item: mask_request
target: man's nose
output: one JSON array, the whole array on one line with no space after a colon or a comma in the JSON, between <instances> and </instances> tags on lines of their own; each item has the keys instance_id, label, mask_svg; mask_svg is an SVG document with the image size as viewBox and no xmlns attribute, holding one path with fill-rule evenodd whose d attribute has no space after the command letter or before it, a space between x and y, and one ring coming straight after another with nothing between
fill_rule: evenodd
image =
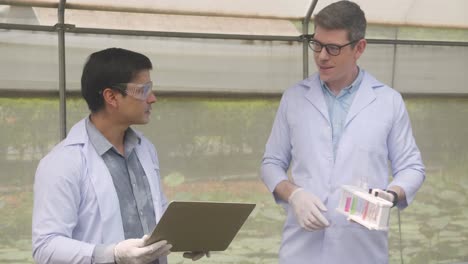
<instances>
[{"instance_id":1,"label":"man's nose","mask_svg":"<svg viewBox=\"0 0 468 264\"><path fill-rule=\"evenodd\" d=\"M322 60L326 60L328 59L330 55L329 56L328 52L325 47L322 47L322 49L319 53L319 59Z\"/></svg>"},{"instance_id":2,"label":"man's nose","mask_svg":"<svg viewBox=\"0 0 468 264\"><path fill-rule=\"evenodd\" d=\"M149 104L156 102L157 100L157 98L154 92L153 91L148 95L147 102L147 103L151 103Z\"/></svg>"}]
</instances>

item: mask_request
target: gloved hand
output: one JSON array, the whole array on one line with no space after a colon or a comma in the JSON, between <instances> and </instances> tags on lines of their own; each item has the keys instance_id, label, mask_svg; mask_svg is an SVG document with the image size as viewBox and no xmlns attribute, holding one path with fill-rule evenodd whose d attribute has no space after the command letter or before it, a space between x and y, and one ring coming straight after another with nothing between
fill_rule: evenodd
<instances>
[{"instance_id":1,"label":"gloved hand","mask_svg":"<svg viewBox=\"0 0 468 264\"><path fill-rule=\"evenodd\" d=\"M149 237L146 235L139 239L129 239L119 242L114 248L114 252L115 262L118 264L147 264L155 260L160 257L168 255L172 246L173 245L169 244L164 240L145 246L145 240Z\"/></svg>"},{"instance_id":2,"label":"gloved hand","mask_svg":"<svg viewBox=\"0 0 468 264\"><path fill-rule=\"evenodd\" d=\"M393 204L392 208L393 207L398 203L398 196L395 191L389 190L384 190L376 188L372 188L374 189L369 189L369 193L374 196L376 196L386 200L392 203Z\"/></svg>"},{"instance_id":3,"label":"gloved hand","mask_svg":"<svg viewBox=\"0 0 468 264\"><path fill-rule=\"evenodd\" d=\"M289 204L293 207L296 217L301 227L309 231L319 230L329 226L329 223L322 213L321 211L327 211L327 209L323 203L317 197L312 194L307 192L301 188L298 188L292 192L288 199Z\"/></svg>"},{"instance_id":4,"label":"gloved hand","mask_svg":"<svg viewBox=\"0 0 468 264\"><path fill-rule=\"evenodd\" d=\"M206 257L210 258L210 253L209 251L207 252L187 252L183 253L183 257L186 258L192 259L192 261L194 261L198 260L206 255Z\"/></svg>"}]
</instances>

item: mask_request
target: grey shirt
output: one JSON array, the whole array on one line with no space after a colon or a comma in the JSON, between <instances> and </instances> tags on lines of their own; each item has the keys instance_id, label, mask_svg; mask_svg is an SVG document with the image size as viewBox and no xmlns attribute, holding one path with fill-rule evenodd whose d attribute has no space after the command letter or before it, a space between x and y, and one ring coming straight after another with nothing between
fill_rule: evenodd
<instances>
[{"instance_id":1,"label":"grey shirt","mask_svg":"<svg viewBox=\"0 0 468 264\"><path fill-rule=\"evenodd\" d=\"M86 121L86 128L90 141L98 153L103 159L111 174L119 201L125 239L136 238L140 238L145 234L150 233L156 225L156 220L150 187L145 173L136 153L135 148L142 141L133 129L128 128L125 134L124 143L124 155L121 155L118 151L100 132L88 118ZM94 257L95 263L114 263L114 256L113 249L115 245L97 245L93 253Z\"/></svg>"}]
</instances>

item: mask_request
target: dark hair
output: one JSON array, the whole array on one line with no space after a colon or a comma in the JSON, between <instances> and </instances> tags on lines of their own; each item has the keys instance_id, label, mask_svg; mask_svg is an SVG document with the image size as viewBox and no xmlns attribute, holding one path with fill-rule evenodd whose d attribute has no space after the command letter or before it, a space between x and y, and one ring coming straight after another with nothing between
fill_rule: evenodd
<instances>
[{"instance_id":1,"label":"dark hair","mask_svg":"<svg viewBox=\"0 0 468 264\"><path fill-rule=\"evenodd\" d=\"M349 41L359 40L365 38L366 26L367 24L364 12L361 9L359 5L353 2L349 1L339 1L329 5L324 8L315 16L314 21L315 27L319 26L323 28L328 30L343 29L347 31L348 35Z\"/></svg>"},{"instance_id":2,"label":"dark hair","mask_svg":"<svg viewBox=\"0 0 468 264\"><path fill-rule=\"evenodd\" d=\"M90 54L83 69L81 80L81 94L86 101L91 112L96 112L103 108L104 104L102 93L104 89L119 83L128 83L134 78L137 73L143 70L152 70L152 64L148 57L139 53L119 48L110 48Z\"/></svg>"}]
</instances>

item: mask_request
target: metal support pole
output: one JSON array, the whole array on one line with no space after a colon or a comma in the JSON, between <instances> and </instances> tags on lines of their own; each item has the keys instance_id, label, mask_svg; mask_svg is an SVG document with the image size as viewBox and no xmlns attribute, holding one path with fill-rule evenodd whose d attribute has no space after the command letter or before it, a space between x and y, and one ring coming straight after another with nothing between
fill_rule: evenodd
<instances>
[{"instance_id":1,"label":"metal support pole","mask_svg":"<svg viewBox=\"0 0 468 264\"><path fill-rule=\"evenodd\" d=\"M58 23L56 24L56 28L58 36L58 55L59 61L58 65L59 69L59 119L60 139L65 139L67 131L66 122L66 76L65 53L65 29L64 16L66 0L60 0L58 8Z\"/></svg>"},{"instance_id":2,"label":"metal support pole","mask_svg":"<svg viewBox=\"0 0 468 264\"><path fill-rule=\"evenodd\" d=\"M392 72L391 87L394 88L395 88L395 77L396 67L397 57L396 59L397 53L397 49L398 45L397 44L393 44L393 53L392 68ZM395 34L394 39L397 40L398 38L398 27L395 31Z\"/></svg>"},{"instance_id":3,"label":"metal support pole","mask_svg":"<svg viewBox=\"0 0 468 264\"><path fill-rule=\"evenodd\" d=\"M303 45L303 77L304 79L308 77L309 75L309 62L308 43L308 39L309 38L305 37L302 39ZM308 10L302 22L302 32L303 36L309 35L308 34L309 28L309 24L313 10L314 10L318 1L319 0L314 0Z\"/></svg>"},{"instance_id":4,"label":"metal support pole","mask_svg":"<svg viewBox=\"0 0 468 264\"><path fill-rule=\"evenodd\" d=\"M285 20L300 20L302 17L287 15L276 15L268 14L264 15L257 12L230 12L219 10L191 10L180 10L168 7L162 8L157 6L147 5L127 5L115 4L114 1L72 1L66 4L66 9L73 10L88 10L93 11L116 12L134 13L153 14L179 15L190 16L226 17L235 18L249 18L262 19ZM32 7L57 8L57 1L45 0L0 0L0 5L24 6Z\"/></svg>"}]
</instances>

